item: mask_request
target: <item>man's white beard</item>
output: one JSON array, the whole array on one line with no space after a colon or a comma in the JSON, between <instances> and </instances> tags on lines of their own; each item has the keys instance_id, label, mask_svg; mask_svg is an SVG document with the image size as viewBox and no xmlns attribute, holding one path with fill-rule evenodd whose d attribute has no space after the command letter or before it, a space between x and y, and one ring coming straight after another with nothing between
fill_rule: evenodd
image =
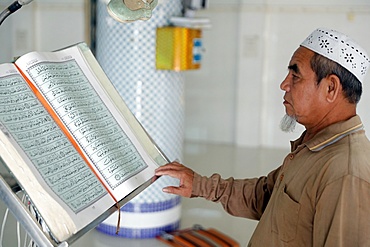
<instances>
[{"instance_id":1,"label":"man's white beard","mask_svg":"<svg viewBox=\"0 0 370 247\"><path fill-rule=\"evenodd\" d=\"M295 129L297 121L295 117L296 116L289 116L287 113L282 119L280 123L280 129L285 132L293 132Z\"/></svg>"}]
</instances>

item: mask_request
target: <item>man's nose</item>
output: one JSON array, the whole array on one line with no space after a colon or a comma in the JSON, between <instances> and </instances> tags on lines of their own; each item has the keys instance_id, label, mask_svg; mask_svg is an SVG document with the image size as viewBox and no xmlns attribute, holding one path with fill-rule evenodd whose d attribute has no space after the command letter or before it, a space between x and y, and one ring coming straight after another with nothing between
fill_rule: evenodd
<instances>
[{"instance_id":1,"label":"man's nose","mask_svg":"<svg viewBox=\"0 0 370 247\"><path fill-rule=\"evenodd\" d=\"M288 76L286 76L286 78L282 81L280 85L280 89L287 92L290 90L288 79Z\"/></svg>"}]
</instances>

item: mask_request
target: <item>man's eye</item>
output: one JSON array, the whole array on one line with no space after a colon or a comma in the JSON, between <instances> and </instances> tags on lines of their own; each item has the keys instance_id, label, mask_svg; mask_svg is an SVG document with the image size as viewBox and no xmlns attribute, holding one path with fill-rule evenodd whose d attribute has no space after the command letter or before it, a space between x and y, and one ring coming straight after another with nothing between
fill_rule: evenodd
<instances>
[{"instance_id":1,"label":"man's eye","mask_svg":"<svg viewBox=\"0 0 370 247\"><path fill-rule=\"evenodd\" d=\"M294 80L300 79L298 78L300 77L294 74L292 74L293 81Z\"/></svg>"}]
</instances>

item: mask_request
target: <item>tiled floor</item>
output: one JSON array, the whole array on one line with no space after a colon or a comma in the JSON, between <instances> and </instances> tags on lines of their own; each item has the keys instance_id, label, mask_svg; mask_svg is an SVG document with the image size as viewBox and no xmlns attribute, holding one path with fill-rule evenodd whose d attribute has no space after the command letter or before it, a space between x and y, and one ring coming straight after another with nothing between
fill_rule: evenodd
<instances>
[{"instance_id":1,"label":"tiled floor","mask_svg":"<svg viewBox=\"0 0 370 247\"><path fill-rule=\"evenodd\" d=\"M184 156L183 163L190 167L200 174L208 176L215 172L219 173L225 178L232 176L237 178L254 177L267 174L271 170L281 164L284 157L288 150L276 150L261 148L242 148L229 145L223 145L192 143L186 143L184 147ZM256 225L257 221L234 217L225 213L220 204L209 202L201 198L182 198L181 229L192 227L195 224L199 224L206 228L215 228L235 239L244 247L247 243ZM120 246L139 247L157 247L168 246L155 239L135 240L109 236L101 233L93 229L71 245L73 247L116 247ZM6 247L17 246L16 233L16 227L14 222L11 218L7 222L2 246ZM0 221L2 221L4 209L4 205L0 201Z\"/></svg>"}]
</instances>

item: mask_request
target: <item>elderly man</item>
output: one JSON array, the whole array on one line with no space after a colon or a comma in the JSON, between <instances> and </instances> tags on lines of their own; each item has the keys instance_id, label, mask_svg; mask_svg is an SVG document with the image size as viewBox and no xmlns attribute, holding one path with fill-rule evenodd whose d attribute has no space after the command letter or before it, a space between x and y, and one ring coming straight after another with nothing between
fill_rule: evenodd
<instances>
[{"instance_id":1,"label":"elderly man","mask_svg":"<svg viewBox=\"0 0 370 247\"><path fill-rule=\"evenodd\" d=\"M370 60L363 49L348 37L336 31L322 28L314 31L300 46L294 53L288 67L289 73L280 86L285 92L284 101L286 116L282 122L282 129L291 130L296 122L306 127L300 138L291 143L291 151L286 157L280 167L263 177L251 179L223 179L217 174L204 178L181 164L174 162L156 169L156 176L169 175L180 179L180 187L165 187L163 191L187 197L202 197L215 202L220 202L228 213L237 216L260 220L247 246L296 246L370 246L370 143L366 136L360 118L356 113L356 106L361 96L364 77L370 65Z\"/></svg>"}]
</instances>

